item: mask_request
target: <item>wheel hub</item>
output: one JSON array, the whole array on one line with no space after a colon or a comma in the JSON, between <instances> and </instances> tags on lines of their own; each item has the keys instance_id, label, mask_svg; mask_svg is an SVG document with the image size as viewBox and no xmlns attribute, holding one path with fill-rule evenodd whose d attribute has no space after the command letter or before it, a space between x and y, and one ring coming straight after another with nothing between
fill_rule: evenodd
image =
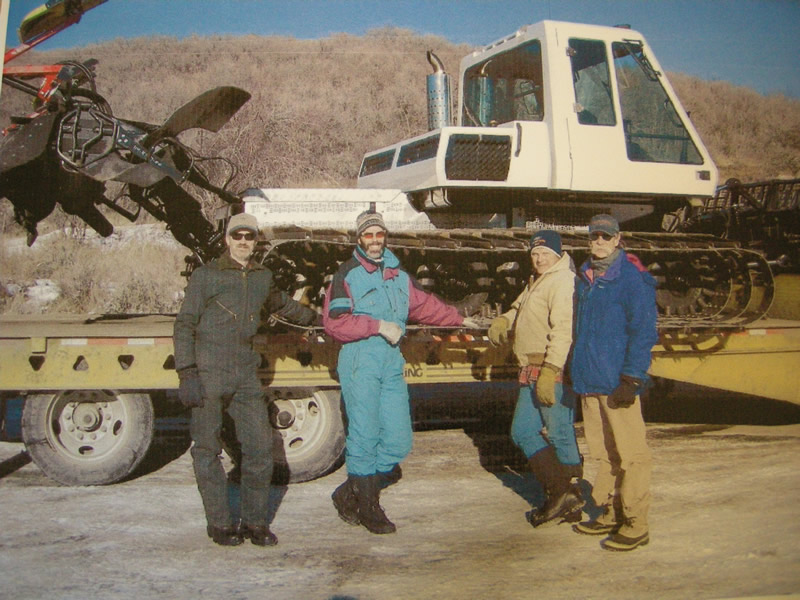
<instances>
[{"instance_id":1,"label":"wheel hub","mask_svg":"<svg viewBox=\"0 0 800 600\"><path fill-rule=\"evenodd\" d=\"M116 447L118 434L122 427L124 418L114 408L120 403L112 398L109 402L107 396L98 399L97 393L87 392L72 392L67 395L61 409L55 408L53 415L54 420L52 434L55 441L62 452L72 456L80 456L104 454Z\"/></svg>"}]
</instances>

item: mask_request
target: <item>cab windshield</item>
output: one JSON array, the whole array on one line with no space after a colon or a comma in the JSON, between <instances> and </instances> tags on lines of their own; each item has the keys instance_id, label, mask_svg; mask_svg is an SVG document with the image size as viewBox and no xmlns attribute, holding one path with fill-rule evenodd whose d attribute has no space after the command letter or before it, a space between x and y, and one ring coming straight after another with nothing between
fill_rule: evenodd
<instances>
[{"instance_id":1,"label":"cab windshield","mask_svg":"<svg viewBox=\"0 0 800 600\"><path fill-rule=\"evenodd\" d=\"M494 126L516 120L525 121L543 121L544 115L541 44L537 39L526 44L495 56L470 68L464 75L464 98L461 123L465 126Z\"/></svg>"}]
</instances>

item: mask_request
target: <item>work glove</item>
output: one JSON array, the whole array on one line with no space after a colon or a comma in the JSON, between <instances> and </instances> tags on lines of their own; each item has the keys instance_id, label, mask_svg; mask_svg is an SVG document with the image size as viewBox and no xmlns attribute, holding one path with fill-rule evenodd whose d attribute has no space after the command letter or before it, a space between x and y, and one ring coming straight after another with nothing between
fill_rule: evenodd
<instances>
[{"instance_id":1,"label":"work glove","mask_svg":"<svg viewBox=\"0 0 800 600\"><path fill-rule=\"evenodd\" d=\"M555 393L555 385L557 376L561 373L561 369L549 363L545 362L541 367L536 381L535 390L537 398L540 404L544 406L553 406L556 400Z\"/></svg>"},{"instance_id":2,"label":"work glove","mask_svg":"<svg viewBox=\"0 0 800 600\"><path fill-rule=\"evenodd\" d=\"M492 321L488 331L488 336L492 344L497 346L506 343L508 339L508 333L510 326L510 324L507 318L503 316L499 316L492 320Z\"/></svg>"},{"instance_id":3,"label":"work glove","mask_svg":"<svg viewBox=\"0 0 800 600\"><path fill-rule=\"evenodd\" d=\"M609 407L613 409L618 408L625 408L631 406L634 402L642 385L642 381L636 378L624 374L621 375L619 384L608 397L607 401Z\"/></svg>"},{"instance_id":4,"label":"work glove","mask_svg":"<svg viewBox=\"0 0 800 600\"><path fill-rule=\"evenodd\" d=\"M403 330L399 325L393 322L383 320L379 320L379 334L385 338L391 345L397 345L403 334Z\"/></svg>"},{"instance_id":5,"label":"work glove","mask_svg":"<svg viewBox=\"0 0 800 600\"><path fill-rule=\"evenodd\" d=\"M188 367L178 371L180 383L178 393L179 400L186 408L201 407L204 405L204 392L201 380L198 371L196 367Z\"/></svg>"},{"instance_id":6,"label":"work glove","mask_svg":"<svg viewBox=\"0 0 800 600\"><path fill-rule=\"evenodd\" d=\"M473 329L477 329L482 328L480 324L476 319L469 317L465 317L462 322L462 327Z\"/></svg>"}]
</instances>

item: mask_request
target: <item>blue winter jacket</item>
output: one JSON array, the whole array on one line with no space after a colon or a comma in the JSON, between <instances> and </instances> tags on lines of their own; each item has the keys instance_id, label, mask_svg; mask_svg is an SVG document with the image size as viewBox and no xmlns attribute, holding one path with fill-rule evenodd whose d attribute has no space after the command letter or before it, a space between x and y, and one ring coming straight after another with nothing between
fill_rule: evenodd
<instances>
[{"instance_id":1,"label":"blue winter jacket","mask_svg":"<svg viewBox=\"0 0 800 600\"><path fill-rule=\"evenodd\" d=\"M588 259L580 268L576 280L577 304L573 353L570 372L575 392L582 394L609 394L618 386L622 373L646 382L651 360L651 349L658 339L656 324L657 313L655 297L656 281L636 257L621 250L620 255L602 276L594 277Z\"/></svg>"}]
</instances>

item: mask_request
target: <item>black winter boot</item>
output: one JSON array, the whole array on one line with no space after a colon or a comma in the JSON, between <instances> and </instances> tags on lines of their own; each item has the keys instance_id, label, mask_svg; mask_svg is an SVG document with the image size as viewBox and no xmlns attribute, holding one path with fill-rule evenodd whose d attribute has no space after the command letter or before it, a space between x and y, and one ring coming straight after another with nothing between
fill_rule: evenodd
<instances>
[{"instance_id":1,"label":"black winter boot","mask_svg":"<svg viewBox=\"0 0 800 600\"><path fill-rule=\"evenodd\" d=\"M216 526L208 525L207 530L208 536L217 544L224 546L236 546L242 544L243 538L238 526L229 525L227 526Z\"/></svg>"},{"instance_id":2,"label":"black winter boot","mask_svg":"<svg viewBox=\"0 0 800 600\"><path fill-rule=\"evenodd\" d=\"M396 527L386 516L379 503L380 485L380 475L371 475L369 476L353 476L353 490L357 500L359 522L371 532L377 534L395 533Z\"/></svg>"},{"instance_id":3,"label":"black winter boot","mask_svg":"<svg viewBox=\"0 0 800 600\"><path fill-rule=\"evenodd\" d=\"M348 475L347 480L337 487L331 497L340 518L349 524L354 525L360 525L360 521L358 511L358 503L357 498L353 489L353 477Z\"/></svg>"},{"instance_id":4,"label":"black winter boot","mask_svg":"<svg viewBox=\"0 0 800 600\"><path fill-rule=\"evenodd\" d=\"M379 489L382 490L398 482L402 477L402 471L399 464L396 464L389 472L379 472L376 474L379 479Z\"/></svg>"},{"instance_id":5,"label":"black winter boot","mask_svg":"<svg viewBox=\"0 0 800 600\"><path fill-rule=\"evenodd\" d=\"M560 519L573 512L584 504L579 489L571 485L571 479L576 466L564 466L558 459L553 447L549 446L529 458L529 465L532 472L542 485L545 491L546 497L545 504L538 510L531 511L528 516L529 522L535 527Z\"/></svg>"}]
</instances>

